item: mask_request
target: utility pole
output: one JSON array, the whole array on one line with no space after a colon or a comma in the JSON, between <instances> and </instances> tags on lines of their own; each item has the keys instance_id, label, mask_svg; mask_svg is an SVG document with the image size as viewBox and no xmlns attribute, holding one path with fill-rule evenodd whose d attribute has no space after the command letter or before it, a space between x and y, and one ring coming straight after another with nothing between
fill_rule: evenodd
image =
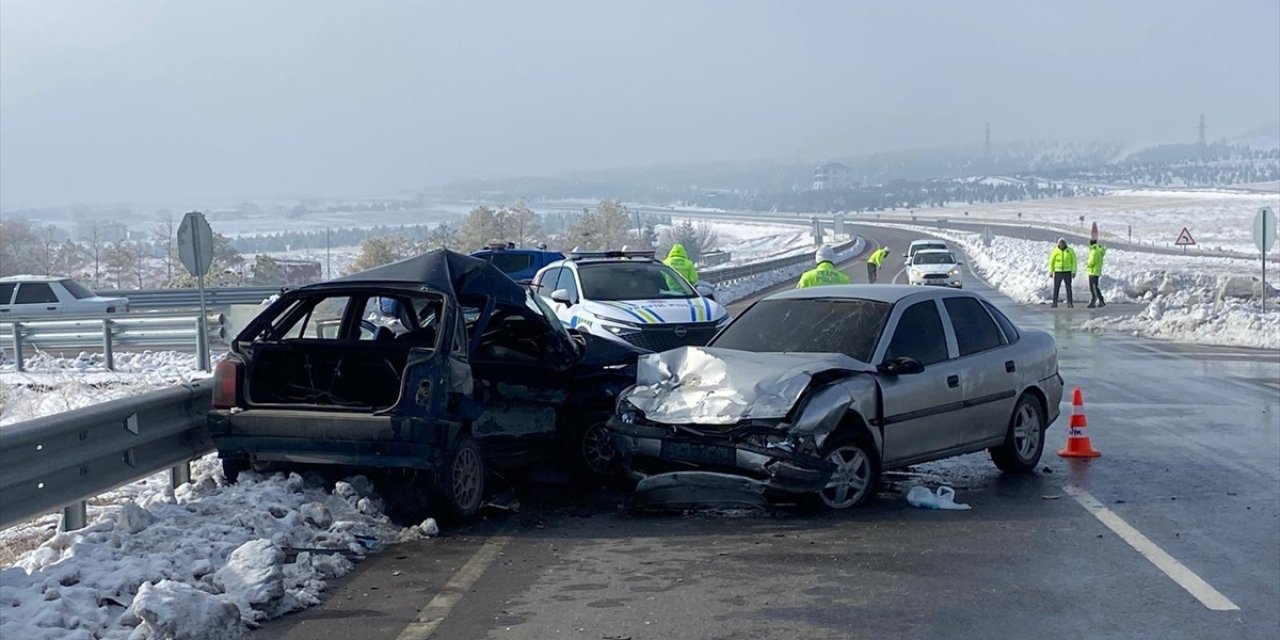
<instances>
[{"instance_id":1,"label":"utility pole","mask_svg":"<svg viewBox=\"0 0 1280 640\"><path fill-rule=\"evenodd\" d=\"M988 122L985 126L985 132L984 155L990 158L991 152L991 134L990 123Z\"/></svg>"},{"instance_id":2,"label":"utility pole","mask_svg":"<svg viewBox=\"0 0 1280 640\"><path fill-rule=\"evenodd\" d=\"M331 252L330 231L330 227L326 226L326 279L332 279L331 262Z\"/></svg>"},{"instance_id":3,"label":"utility pole","mask_svg":"<svg viewBox=\"0 0 1280 640\"><path fill-rule=\"evenodd\" d=\"M1200 116L1198 130L1199 128L1199 144L1202 149L1207 146L1206 137L1206 132L1207 128L1205 116L1206 115L1202 114Z\"/></svg>"}]
</instances>

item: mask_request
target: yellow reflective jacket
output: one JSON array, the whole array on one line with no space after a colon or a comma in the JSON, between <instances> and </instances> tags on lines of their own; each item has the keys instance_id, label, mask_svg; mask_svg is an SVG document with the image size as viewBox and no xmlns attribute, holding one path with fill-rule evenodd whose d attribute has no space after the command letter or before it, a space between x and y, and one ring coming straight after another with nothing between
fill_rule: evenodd
<instances>
[{"instance_id":1,"label":"yellow reflective jacket","mask_svg":"<svg viewBox=\"0 0 1280 640\"><path fill-rule=\"evenodd\" d=\"M672 247L663 263L682 275L691 284L695 284L698 280L698 276L696 267L692 261L688 259L686 251L682 244L676 243Z\"/></svg>"},{"instance_id":2,"label":"yellow reflective jacket","mask_svg":"<svg viewBox=\"0 0 1280 640\"><path fill-rule=\"evenodd\" d=\"M1106 248L1100 244L1090 245L1086 263L1086 270L1088 275L1095 276L1100 276L1102 273Z\"/></svg>"},{"instance_id":3,"label":"yellow reflective jacket","mask_svg":"<svg viewBox=\"0 0 1280 640\"><path fill-rule=\"evenodd\" d=\"M1049 260L1049 275L1061 272L1069 272L1073 274L1077 271L1077 262L1076 255L1073 249L1069 246L1065 249L1060 249L1055 245L1052 250Z\"/></svg>"},{"instance_id":4,"label":"yellow reflective jacket","mask_svg":"<svg viewBox=\"0 0 1280 640\"><path fill-rule=\"evenodd\" d=\"M849 284L850 280L848 275L834 268L831 262L824 261L802 275L796 288L804 288L827 285L834 285Z\"/></svg>"},{"instance_id":5,"label":"yellow reflective jacket","mask_svg":"<svg viewBox=\"0 0 1280 640\"><path fill-rule=\"evenodd\" d=\"M866 262L876 265L879 268L890 251L884 247L880 247L871 254Z\"/></svg>"}]
</instances>

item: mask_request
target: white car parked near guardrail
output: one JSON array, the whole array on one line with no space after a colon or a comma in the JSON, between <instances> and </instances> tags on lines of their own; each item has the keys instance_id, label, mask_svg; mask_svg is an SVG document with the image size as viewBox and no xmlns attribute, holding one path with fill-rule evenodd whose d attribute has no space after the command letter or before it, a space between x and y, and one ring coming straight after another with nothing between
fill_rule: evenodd
<instances>
[{"instance_id":1,"label":"white car parked near guardrail","mask_svg":"<svg viewBox=\"0 0 1280 640\"><path fill-rule=\"evenodd\" d=\"M128 311L128 299L123 297L106 297L100 296L74 280L66 277L18 275L0 278L0 320L9 317L55 316L76 314L123 313Z\"/></svg>"}]
</instances>

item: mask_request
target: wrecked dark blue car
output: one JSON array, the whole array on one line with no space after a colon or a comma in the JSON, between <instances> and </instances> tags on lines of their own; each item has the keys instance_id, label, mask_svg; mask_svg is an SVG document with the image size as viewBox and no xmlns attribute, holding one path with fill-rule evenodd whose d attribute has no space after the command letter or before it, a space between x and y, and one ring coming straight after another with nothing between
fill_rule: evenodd
<instances>
[{"instance_id":1,"label":"wrecked dark blue car","mask_svg":"<svg viewBox=\"0 0 1280 640\"><path fill-rule=\"evenodd\" d=\"M613 472L612 449L603 428L619 392L635 379L636 348L568 332L545 304L486 261L442 250L397 263L283 293L241 332L215 371L214 408L207 423L229 479L256 464L276 462L400 470L414 489L429 489L455 517L469 517L481 507L487 473L564 460L586 474L604 477Z\"/></svg>"}]
</instances>

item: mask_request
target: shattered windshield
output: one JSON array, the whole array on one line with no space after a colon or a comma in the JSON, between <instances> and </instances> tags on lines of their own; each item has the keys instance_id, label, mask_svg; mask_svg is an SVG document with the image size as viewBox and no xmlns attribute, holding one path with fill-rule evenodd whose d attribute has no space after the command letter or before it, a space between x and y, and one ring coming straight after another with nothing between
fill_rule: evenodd
<instances>
[{"instance_id":1,"label":"shattered windshield","mask_svg":"<svg viewBox=\"0 0 1280 640\"><path fill-rule=\"evenodd\" d=\"M762 301L751 307L720 334L709 346L746 351L765 352L840 353L864 362L870 362L891 308L889 303L859 299L824 298L820 299L786 299Z\"/></svg>"},{"instance_id":2,"label":"shattered windshield","mask_svg":"<svg viewBox=\"0 0 1280 640\"><path fill-rule=\"evenodd\" d=\"M955 264L956 260L952 254L948 252L934 252L931 251L918 253L912 263L918 265L923 264Z\"/></svg>"},{"instance_id":3,"label":"shattered windshield","mask_svg":"<svg viewBox=\"0 0 1280 640\"><path fill-rule=\"evenodd\" d=\"M610 263L581 265L578 269L584 298L589 300L610 301L665 299L676 298L692 298L698 295L687 282L667 266L659 263L634 261L621 261Z\"/></svg>"}]
</instances>

